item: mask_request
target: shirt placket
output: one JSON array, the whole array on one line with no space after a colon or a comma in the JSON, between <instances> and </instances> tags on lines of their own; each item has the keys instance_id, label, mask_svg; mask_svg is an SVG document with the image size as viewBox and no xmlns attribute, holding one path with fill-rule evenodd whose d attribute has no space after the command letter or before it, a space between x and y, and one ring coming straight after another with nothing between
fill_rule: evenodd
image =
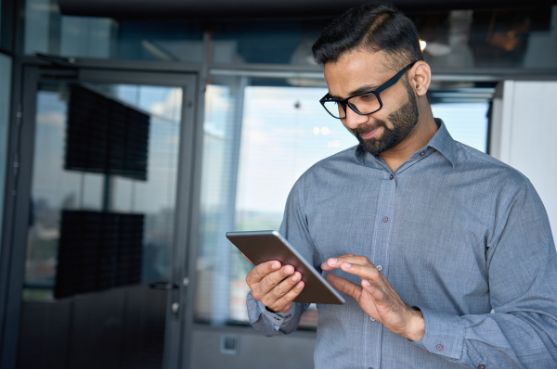
<instances>
[{"instance_id":1,"label":"shirt placket","mask_svg":"<svg viewBox=\"0 0 557 369\"><path fill-rule=\"evenodd\" d=\"M381 273L387 276L388 272L388 261L390 238L394 216L394 204L396 189L397 176L389 171L386 171L384 177L380 180L379 189L378 204L376 212L374 228L374 234L372 248L371 261ZM373 357L366 355L366 364L365 369L379 369L381 364L383 326L370 317L365 330L366 340L367 344L374 344L375 347L364 347L364 352L374 352Z\"/></svg>"}]
</instances>

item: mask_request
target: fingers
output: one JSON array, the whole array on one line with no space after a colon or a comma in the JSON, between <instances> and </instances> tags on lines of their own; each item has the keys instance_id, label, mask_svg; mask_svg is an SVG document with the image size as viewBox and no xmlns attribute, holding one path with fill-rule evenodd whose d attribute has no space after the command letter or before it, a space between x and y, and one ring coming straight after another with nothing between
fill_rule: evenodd
<instances>
[{"instance_id":1,"label":"fingers","mask_svg":"<svg viewBox=\"0 0 557 369\"><path fill-rule=\"evenodd\" d=\"M373 265L367 257L361 256L355 256L351 254L347 254L340 256L336 257L327 259L321 266L322 269L328 271L339 268L343 263L347 263L361 265Z\"/></svg>"},{"instance_id":2,"label":"fingers","mask_svg":"<svg viewBox=\"0 0 557 369\"><path fill-rule=\"evenodd\" d=\"M289 309L293 301L301 292L304 286L301 273L296 271L292 265L285 265L281 267L279 262L267 262L258 265L251 270L246 277L246 281L251 291L253 297L274 311L284 311ZM279 269L275 269L278 263Z\"/></svg>"},{"instance_id":3,"label":"fingers","mask_svg":"<svg viewBox=\"0 0 557 369\"><path fill-rule=\"evenodd\" d=\"M247 274L246 278L246 282L251 288L251 285L258 283L270 273L274 271L279 269L281 265L279 261L269 261L257 265Z\"/></svg>"},{"instance_id":4,"label":"fingers","mask_svg":"<svg viewBox=\"0 0 557 369\"><path fill-rule=\"evenodd\" d=\"M343 278L336 276L332 274L328 274L326 277L333 287L337 289L337 290L350 296L357 300L361 293L362 288L359 286Z\"/></svg>"},{"instance_id":5,"label":"fingers","mask_svg":"<svg viewBox=\"0 0 557 369\"><path fill-rule=\"evenodd\" d=\"M360 277L361 279L378 280L381 275L374 265L370 262L368 258L363 256L344 255L334 258L328 258L321 266L322 270L329 271L336 269L340 269L350 274Z\"/></svg>"},{"instance_id":6,"label":"fingers","mask_svg":"<svg viewBox=\"0 0 557 369\"><path fill-rule=\"evenodd\" d=\"M271 309L278 312L285 312L289 310L295 298L302 292L305 285L303 281L300 281L289 289L284 295L279 298L275 300L271 299L267 300L265 297L262 301L262 303Z\"/></svg>"},{"instance_id":7,"label":"fingers","mask_svg":"<svg viewBox=\"0 0 557 369\"><path fill-rule=\"evenodd\" d=\"M381 274L376 268L376 267L371 264L365 265L360 265L349 263L344 262L340 265L340 269L347 273L357 276L362 279L365 279L373 281L377 281L381 278Z\"/></svg>"},{"instance_id":8,"label":"fingers","mask_svg":"<svg viewBox=\"0 0 557 369\"><path fill-rule=\"evenodd\" d=\"M278 270L270 273L254 286L258 293L265 295L269 293L274 289L279 286L281 282L285 281L288 283L294 284L291 279L288 279L288 277L294 275L295 271L294 267L290 265L286 265ZM282 289L285 288L283 284Z\"/></svg>"},{"instance_id":9,"label":"fingers","mask_svg":"<svg viewBox=\"0 0 557 369\"><path fill-rule=\"evenodd\" d=\"M362 286L365 291L368 292L377 303L382 303L385 301L386 295L383 291L375 286L374 286L367 280L362 280L361 283Z\"/></svg>"},{"instance_id":10,"label":"fingers","mask_svg":"<svg viewBox=\"0 0 557 369\"><path fill-rule=\"evenodd\" d=\"M282 281L267 291L267 295L274 300L277 300L281 298L289 292L301 279L301 275L299 272L295 272L293 275L288 278L283 279Z\"/></svg>"}]
</instances>

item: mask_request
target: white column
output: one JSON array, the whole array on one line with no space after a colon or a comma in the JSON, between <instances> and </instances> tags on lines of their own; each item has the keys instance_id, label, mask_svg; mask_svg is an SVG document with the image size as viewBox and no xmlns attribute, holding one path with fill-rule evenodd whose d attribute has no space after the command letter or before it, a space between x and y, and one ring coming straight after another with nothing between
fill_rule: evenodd
<instances>
[{"instance_id":1,"label":"white column","mask_svg":"<svg viewBox=\"0 0 557 369\"><path fill-rule=\"evenodd\" d=\"M491 136L491 155L519 170L529 178L538 192L547 210L552 228L554 240L557 240L557 81L505 81L499 88L498 95L502 95L495 98L493 113Z\"/></svg>"}]
</instances>

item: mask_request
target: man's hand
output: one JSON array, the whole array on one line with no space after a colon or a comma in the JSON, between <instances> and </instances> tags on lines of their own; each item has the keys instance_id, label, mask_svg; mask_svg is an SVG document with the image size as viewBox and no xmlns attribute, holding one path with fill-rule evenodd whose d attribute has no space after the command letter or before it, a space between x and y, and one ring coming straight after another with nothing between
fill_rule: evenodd
<instances>
[{"instance_id":1,"label":"man's hand","mask_svg":"<svg viewBox=\"0 0 557 369\"><path fill-rule=\"evenodd\" d=\"M292 305L293 300L300 294L304 287L304 283L301 279L301 274L295 270L292 265L287 265L281 266L281 263L277 261L269 261L256 266L247 274L246 281L251 291L252 296L257 300L261 302L268 308L275 312L288 312Z\"/></svg>"},{"instance_id":2,"label":"man's hand","mask_svg":"<svg viewBox=\"0 0 557 369\"><path fill-rule=\"evenodd\" d=\"M360 306L367 315L378 321L391 331L413 341L418 341L424 336L425 325L422 313L405 304L398 294L392 287L388 281L366 257L360 256L354 256L349 254L334 258L330 258L320 266L324 272L338 269L361 278L360 286L330 273L326 277L334 287L340 291L351 296Z\"/></svg>"}]
</instances>

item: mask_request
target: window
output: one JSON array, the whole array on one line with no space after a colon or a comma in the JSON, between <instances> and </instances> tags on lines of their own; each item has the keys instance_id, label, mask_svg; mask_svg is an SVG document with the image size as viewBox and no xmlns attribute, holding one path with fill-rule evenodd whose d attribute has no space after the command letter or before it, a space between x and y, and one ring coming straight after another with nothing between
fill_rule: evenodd
<instances>
[{"instance_id":1,"label":"window","mask_svg":"<svg viewBox=\"0 0 557 369\"><path fill-rule=\"evenodd\" d=\"M176 21L155 22L114 20L109 18L67 16L61 15L56 0L26 0L25 15L25 32L24 49L26 54L42 53L70 57L82 57L106 59L150 60L201 62L203 57L202 33L196 24Z\"/></svg>"},{"instance_id":2,"label":"window","mask_svg":"<svg viewBox=\"0 0 557 369\"><path fill-rule=\"evenodd\" d=\"M120 84L101 84L69 85L64 81L48 81L40 83L37 97L36 130L30 224L28 233L24 293L25 301L48 301L68 295L99 290L125 284L145 284L169 279L173 242L182 93L179 87ZM100 112L95 120L82 119L92 106ZM73 245L87 242L87 253L75 253ZM67 266L77 264L84 266L79 278L71 274L76 271ZM117 240L113 245L107 240ZM121 272L121 277L114 276Z\"/></svg>"},{"instance_id":3,"label":"window","mask_svg":"<svg viewBox=\"0 0 557 369\"><path fill-rule=\"evenodd\" d=\"M202 197L201 246L198 262L198 280L196 304L196 316L199 320L220 323L246 321L245 296L247 292L244 280L250 265L224 238L224 232L232 230L275 229L279 227L286 198L293 183L302 173L318 160L354 144L354 139L336 119L330 118L317 101L324 93L323 87L315 88L290 86L284 81L276 81L272 84L263 84L259 81L240 77L207 87L206 104Z\"/></svg>"},{"instance_id":4,"label":"window","mask_svg":"<svg viewBox=\"0 0 557 369\"><path fill-rule=\"evenodd\" d=\"M454 139L481 151L488 152L489 125L491 110L491 98L494 93L494 87L485 87L477 88L463 88L452 90L442 90L438 89L431 92L430 98L433 115L442 119L451 135Z\"/></svg>"}]
</instances>

